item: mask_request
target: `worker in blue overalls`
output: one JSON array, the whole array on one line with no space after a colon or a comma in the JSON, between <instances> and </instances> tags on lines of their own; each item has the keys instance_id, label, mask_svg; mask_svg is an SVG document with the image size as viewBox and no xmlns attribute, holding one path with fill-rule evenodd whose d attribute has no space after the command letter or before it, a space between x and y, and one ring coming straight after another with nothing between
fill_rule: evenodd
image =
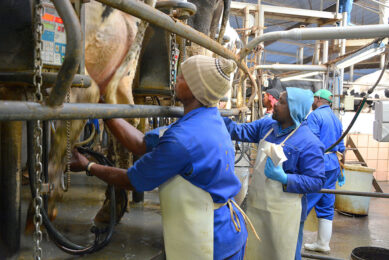
<instances>
[{"instance_id":1,"label":"worker in blue overalls","mask_svg":"<svg viewBox=\"0 0 389 260\"><path fill-rule=\"evenodd\" d=\"M244 215L232 198L239 192L241 185L234 173L234 148L229 135L216 105L231 87L230 74L234 72L236 65L233 61L198 55L189 58L181 64L181 74L177 78L175 93L184 106L184 116L168 128L155 130L145 135L122 119L111 119L106 122L112 133L132 152L143 155L132 167L127 170L94 164L75 151L73 155L72 170L84 171L116 186L138 191L149 191L159 187L163 226L164 244L167 259L177 260L188 259L243 259L247 235Z\"/></svg>"},{"instance_id":2,"label":"worker in blue overalls","mask_svg":"<svg viewBox=\"0 0 389 260\"><path fill-rule=\"evenodd\" d=\"M314 94L314 102L312 106L313 111L309 116L307 120L309 126L312 131L320 140L327 149L338 140L342 134L342 125L340 121L333 112L330 106L332 102L331 98L332 94L329 90L321 89ZM313 193L314 194L307 194L308 202L307 214L315 207L316 214L318 218L318 228L317 241L311 244L304 244L304 248L309 250L328 253L330 249L329 245L332 233L332 222L334 214L334 210L335 194ZM328 189L334 189L338 178L340 187L344 184L344 180L337 154L337 152L342 153L346 150L342 139L342 141L330 151L326 153L324 157L325 161L325 169L326 181L323 188Z\"/></svg>"},{"instance_id":3,"label":"worker in blue overalls","mask_svg":"<svg viewBox=\"0 0 389 260\"><path fill-rule=\"evenodd\" d=\"M260 243L256 243L249 231L249 235L246 255L248 260L284 260L301 259L300 252L302 241L298 241L300 225L305 220L307 204L306 193L318 192L322 187L325 181L324 166L324 146L316 136L310 130L305 119L310 111L313 100L313 93L309 90L305 90L297 88L287 88L286 92L282 92L271 117L267 117L250 123L238 124L227 118L223 118L232 139L240 141L258 143L258 152L251 181L249 185L247 199L247 215L252 221L255 229L262 238Z\"/></svg>"}]
</instances>

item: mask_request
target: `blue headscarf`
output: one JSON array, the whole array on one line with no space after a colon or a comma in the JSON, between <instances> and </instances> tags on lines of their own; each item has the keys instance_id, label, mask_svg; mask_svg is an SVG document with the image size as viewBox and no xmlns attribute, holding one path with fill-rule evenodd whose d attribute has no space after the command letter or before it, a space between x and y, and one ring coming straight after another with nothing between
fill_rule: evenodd
<instances>
[{"instance_id":1,"label":"blue headscarf","mask_svg":"<svg viewBox=\"0 0 389 260\"><path fill-rule=\"evenodd\" d=\"M298 127L304 120L310 111L311 109L312 104L314 100L312 91L310 90L303 89L291 87L287 87L289 88L286 88L287 94L287 99L290 112L290 116L291 116L295 124L295 127Z\"/></svg>"}]
</instances>

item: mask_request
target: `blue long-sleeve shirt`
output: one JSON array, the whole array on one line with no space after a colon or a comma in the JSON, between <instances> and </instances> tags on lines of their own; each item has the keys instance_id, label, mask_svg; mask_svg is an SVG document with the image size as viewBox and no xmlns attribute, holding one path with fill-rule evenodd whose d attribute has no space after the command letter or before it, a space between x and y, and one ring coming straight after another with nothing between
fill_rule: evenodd
<instances>
[{"instance_id":1,"label":"blue long-sleeve shirt","mask_svg":"<svg viewBox=\"0 0 389 260\"><path fill-rule=\"evenodd\" d=\"M284 170L288 175L288 179L285 191L288 192L304 194L307 193L314 193L320 191L325 182L324 159L323 155L324 151L324 146L308 127L306 121L303 121L299 129L285 142L283 149L287 159L282 166ZM293 128L281 130L280 126L278 122L268 117L249 123L239 124L226 117L224 121L232 139L234 140L257 143L266 135L269 130L273 128L272 132L265 140L269 142L279 144L286 138ZM302 199L302 211L301 220L304 221L306 217L307 200L305 194Z\"/></svg>"},{"instance_id":2,"label":"blue long-sleeve shirt","mask_svg":"<svg viewBox=\"0 0 389 260\"><path fill-rule=\"evenodd\" d=\"M234 173L234 164L235 156L232 142L219 112L216 107L208 108L202 107L191 111L169 127L159 141L146 138L146 143L148 153L141 157L128 171L128 177L137 191L145 191L154 189L173 177L179 174L188 181L209 193L215 203L225 203L239 192L241 185L239 180ZM242 228L241 232L236 231L232 222L228 206L224 206L214 211L214 259L225 259L242 248L246 241L247 233L241 213L235 209L239 217Z\"/></svg>"},{"instance_id":3,"label":"blue long-sleeve shirt","mask_svg":"<svg viewBox=\"0 0 389 260\"><path fill-rule=\"evenodd\" d=\"M322 105L313 111L308 117L307 121L308 125L311 130L320 140L324 145L326 149L328 148L338 140L342 134L342 125L339 119L335 115L331 109L329 105ZM325 164L325 171L330 171L334 170L339 167L339 163L337 157L335 153L324 154ZM345 149L343 139L339 144L332 149L331 152L336 152L338 151L343 153Z\"/></svg>"}]
</instances>

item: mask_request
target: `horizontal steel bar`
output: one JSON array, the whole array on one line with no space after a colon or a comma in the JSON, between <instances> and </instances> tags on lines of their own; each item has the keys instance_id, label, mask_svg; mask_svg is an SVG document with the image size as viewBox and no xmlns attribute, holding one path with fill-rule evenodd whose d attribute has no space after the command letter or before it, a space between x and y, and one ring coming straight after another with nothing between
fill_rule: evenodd
<instances>
[{"instance_id":1,"label":"horizontal steel bar","mask_svg":"<svg viewBox=\"0 0 389 260\"><path fill-rule=\"evenodd\" d=\"M326 260L345 260L342 258L338 258L327 256L314 254L302 253L301 252L301 256L305 258L313 259Z\"/></svg>"},{"instance_id":2,"label":"horizontal steel bar","mask_svg":"<svg viewBox=\"0 0 389 260\"><path fill-rule=\"evenodd\" d=\"M257 46L262 42L267 41L275 41L280 39L301 40L319 40L342 39L363 39L374 38L389 37L389 25L364 25L362 26L332 27L307 28L299 29L295 28L287 31L279 31L266 33L252 40L243 48L239 54L240 58L244 58Z\"/></svg>"},{"instance_id":3,"label":"horizontal steel bar","mask_svg":"<svg viewBox=\"0 0 389 260\"><path fill-rule=\"evenodd\" d=\"M350 191L333 190L329 189L323 189L319 192L322 193L332 194L345 195L362 196L369 197L388 198L389 198L389 193L384 193L368 192Z\"/></svg>"},{"instance_id":4,"label":"horizontal steel bar","mask_svg":"<svg viewBox=\"0 0 389 260\"><path fill-rule=\"evenodd\" d=\"M295 71L327 71L327 66L325 65L307 65L289 64L273 64L269 65L259 65L255 66L255 69L266 69L270 70Z\"/></svg>"},{"instance_id":5,"label":"horizontal steel bar","mask_svg":"<svg viewBox=\"0 0 389 260\"><path fill-rule=\"evenodd\" d=\"M126 118L165 117L179 117L183 116L184 112L182 107L169 107L165 106L143 105L106 104L78 103L64 103L62 107L53 108L34 102L8 101L0 101L0 121L31 120L55 120L78 119L101 118ZM238 109L232 109L230 110L220 110L221 116L232 116L240 114Z\"/></svg>"},{"instance_id":6,"label":"horizontal steel bar","mask_svg":"<svg viewBox=\"0 0 389 260\"><path fill-rule=\"evenodd\" d=\"M7 85L11 84L18 85L33 85L33 79L34 71L17 71L15 72L0 72L0 84L4 84ZM87 75L76 74L73 79L72 84L71 82L71 87L86 88L91 85L91 78ZM58 73L50 72L42 72L43 84L42 88L48 88L53 87L56 81Z\"/></svg>"}]
</instances>

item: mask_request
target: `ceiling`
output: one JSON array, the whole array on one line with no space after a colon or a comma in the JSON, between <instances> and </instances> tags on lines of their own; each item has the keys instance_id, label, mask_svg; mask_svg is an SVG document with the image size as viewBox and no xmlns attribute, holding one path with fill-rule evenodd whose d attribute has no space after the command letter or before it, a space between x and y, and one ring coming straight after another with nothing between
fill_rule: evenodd
<instances>
[{"instance_id":1,"label":"ceiling","mask_svg":"<svg viewBox=\"0 0 389 260\"><path fill-rule=\"evenodd\" d=\"M275 63L286 64L292 64L297 62L297 53L301 46L301 44L304 44L304 64L311 64L315 41L305 41L295 42L287 40L289 41L278 41L269 43L265 43L265 53L262 62L264 64L271 64ZM350 21L352 25L356 25L379 24L379 13L378 15L379 5L373 0L354 0ZM321 5L324 11L335 11L336 1L306 0L261 0L262 4L274 6L295 8L320 11ZM310 24L293 21L282 20L265 18L265 26L264 33L275 31L286 30L294 28L298 28L302 25L306 27L316 27L318 24ZM360 76L376 71L379 67L379 60L378 57L374 59L378 62L368 66L357 65L354 71L354 80ZM242 28L243 21L241 17L234 15L230 15L230 21L232 28ZM258 0L237 0L240 2L252 3L256 4ZM347 81L349 76L346 69L345 78ZM335 58L339 54L334 54L328 58ZM327 26L337 26L334 24L324 25ZM371 66L376 67L377 68L371 68Z\"/></svg>"}]
</instances>

